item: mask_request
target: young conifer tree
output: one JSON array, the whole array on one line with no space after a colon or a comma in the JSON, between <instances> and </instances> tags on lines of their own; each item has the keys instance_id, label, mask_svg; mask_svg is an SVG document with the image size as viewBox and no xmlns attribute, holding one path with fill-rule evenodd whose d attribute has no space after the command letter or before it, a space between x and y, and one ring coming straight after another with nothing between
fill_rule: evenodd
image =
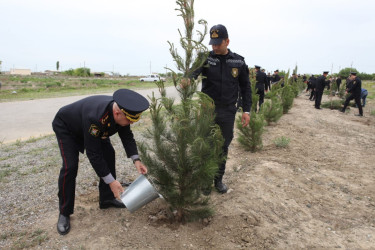
<instances>
[{"instance_id":1,"label":"young conifer tree","mask_svg":"<svg viewBox=\"0 0 375 250\"><path fill-rule=\"evenodd\" d=\"M252 91L252 103L249 126L244 127L242 126L241 117L238 116L236 120L236 126L239 131L238 139L239 143L243 146L245 150L253 152L262 149L263 145L262 141L262 137L266 123L262 112L256 113L255 111L258 104L259 96L256 92L256 87L255 89L256 81L255 74L252 74L253 71L250 71L250 76L252 84L251 83Z\"/></svg>"},{"instance_id":2,"label":"young conifer tree","mask_svg":"<svg viewBox=\"0 0 375 250\"><path fill-rule=\"evenodd\" d=\"M148 131L148 135L152 142L140 144L142 159L149 168L149 174L153 179L159 191L167 202L177 221L183 222L211 216L213 211L207 202L209 198L201 195L204 188L211 185L222 159L221 155L223 140L219 127L215 125L214 104L211 98L202 92L197 92L198 82L192 77L192 73L203 65L208 55L208 50L202 43L207 33L207 23L203 20L197 22L205 27L203 32L198 31L198 39L193 41L194 19L194 0L177 0L179 15L183 18L185 29L184 36L179 29L180 39L180 44L185 53L184 57L179 55L174 45L170 43L170 52L181 74L172 71L172 79L181 99L180 104L174 104L174 99L167 97L163 81L157 83L162 98L156 98L153 93L151 100L150 111L153 125ZM193 99L195 92L198 97Z\"/></svg>"},{"instance_id":3,"label":"young conifer tree","mask_svg":"<svg viewBox=\"0 0 375 250\"><path fill-rule=\"evenodd\" d=\"M262 108L262 112L267 123L267 125L269 125L273 122L275 123L280 119L283 114L283 108L281 104L280 98L276 95L270 95L270 100L268 100L264 103L263 104Z\"/></svg>"}]
</instances>

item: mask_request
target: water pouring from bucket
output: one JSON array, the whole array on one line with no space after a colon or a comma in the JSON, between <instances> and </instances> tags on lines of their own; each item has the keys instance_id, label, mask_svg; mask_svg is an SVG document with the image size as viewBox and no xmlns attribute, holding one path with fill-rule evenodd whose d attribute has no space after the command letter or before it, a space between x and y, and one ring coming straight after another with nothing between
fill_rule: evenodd
<instances>
[{"instance_id":1,"label":"water pouring from bucket","mask_svg":"<svg viewBox=\"0 0 375 250\"><path fill-rule=\"evenodd\" d=\"M150 202L159 197L162 198L162 197L157 191L153 184L147 178L145 175L139 175L135 181L131 183L127 189L121 195L121 199L129 211L132 213Z\"/></svg>"}]
</instances>

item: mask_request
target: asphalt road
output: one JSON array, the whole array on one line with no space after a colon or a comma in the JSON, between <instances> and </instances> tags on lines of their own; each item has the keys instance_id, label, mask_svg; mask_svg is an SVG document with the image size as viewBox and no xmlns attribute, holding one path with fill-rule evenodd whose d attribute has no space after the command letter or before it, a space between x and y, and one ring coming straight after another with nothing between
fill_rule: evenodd
<instances>
[{"instance_id":1,"label":"asphalt road","mask_svg":"<svg viewBox=\"0 0 375 250\"><path fill-rule=\"evenodd\" d=\"M61 107L91 95L85 95L83 96L75 96L56 98L43 99L13 102L0 103L0 143L5 143L28 139L32 137L37 137L53 133L52 126L51 124L54 117L57 112ZM159 97L160 95L158 89L139 90L135 90L149 100L148 96L151 96L153 91L155 92L155 96ZM178 93L174 86L166 88L168 96L178 99ZM107 93L103 95L111 95L114 93Z\"/></svg>"}]
</instances>

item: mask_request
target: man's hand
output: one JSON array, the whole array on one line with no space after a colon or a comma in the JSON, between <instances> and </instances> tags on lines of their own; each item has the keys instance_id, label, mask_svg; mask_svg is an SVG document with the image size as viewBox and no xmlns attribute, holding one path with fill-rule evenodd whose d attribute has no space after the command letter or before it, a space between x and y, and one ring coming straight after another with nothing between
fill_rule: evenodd
<instances>
[{"instance_id":1,"label":"man's hand","mask_svg":"<svg viewBox=\"0 0 375 250\"><path fill-rule=\"evenodd\" d=\"M134 163L137 170L140 174L147 174L148 171L146 166L140 161L135 161L135 163Z\"/></svg>"},{"instance_id":2,"label":"man's hand","mask_svg":"<svg viewBox=\"0 0 375 250\"><path fill-rule=\"evenodd\" d=\"M116 180L115 180L108 185L110 186L112 193L113 191L114 196L118 199L120 199L120 194L125 191L124 190L121 184Z\"/></svg>"},{"instance_id":3,"label":"man's hand","mask_svg":"<svg viewBox=\"0 0 375 250\"><path fill-rule=\"evenodd\" d=\"M250 118L250 114L244 112L242 116L242 126L245 127L249 124Z\"/></svg>"}]
</instances>

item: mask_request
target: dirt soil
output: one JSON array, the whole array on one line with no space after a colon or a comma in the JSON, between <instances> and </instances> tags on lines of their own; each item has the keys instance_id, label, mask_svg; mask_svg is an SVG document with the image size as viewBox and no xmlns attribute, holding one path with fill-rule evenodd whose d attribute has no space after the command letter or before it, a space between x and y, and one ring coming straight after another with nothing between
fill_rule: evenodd
<instances>
[{"instance_id":1,"label":"dirt soil","mask_svg":"<svg viewBox=\"0 0 375 250\"><path fill-rule=\"evenodd\" d=\"M370 102L365 109L365 117L356 117L357 109L353 108L345 114L329 109L317 110L304 94L294 100L294 107L275 124L267 127L263 139L264 149L256 153L250 153L243 150L235 139L231 144L227 169L224 180L231 190L223 195L213 192L210 200L217 213L211 218L200 222L189 223L181 225L167 222L163 213L165 206L163 200L157 199L134 213L124 209L113 209L99 210L98 203L97 179L86 158L82 155L78 174L75 212L71 217L71 232L65 236L60 236L55 229L58 216L57 204L57 178L61 160L54 136L44 138L39 141L17 146L17 155L12 154L15 146L3 145L0 149L1 164L11 169L15 160L21 162L16 171L10 172L0 180L1 199L0 222L1 231L0 248L4 249L25 247L49 249L161 249L287 249L314 248L375 249L375 156L374 152L375 138L375 118L368 113L375 105ZM118 165L127 162L117 169L120 180L133 180L137 175L131 163L124 158L119 139L114 139ZM282 136L290 138L288 147L276 147L274 140ZM47 167L37 160L48 157ZM42 148L34 154L30 153L31 149ZM139 138L140 129L136 127L135 134ZM38 171L28 166L41 166Z\"/></svg>"}]
</instances>

